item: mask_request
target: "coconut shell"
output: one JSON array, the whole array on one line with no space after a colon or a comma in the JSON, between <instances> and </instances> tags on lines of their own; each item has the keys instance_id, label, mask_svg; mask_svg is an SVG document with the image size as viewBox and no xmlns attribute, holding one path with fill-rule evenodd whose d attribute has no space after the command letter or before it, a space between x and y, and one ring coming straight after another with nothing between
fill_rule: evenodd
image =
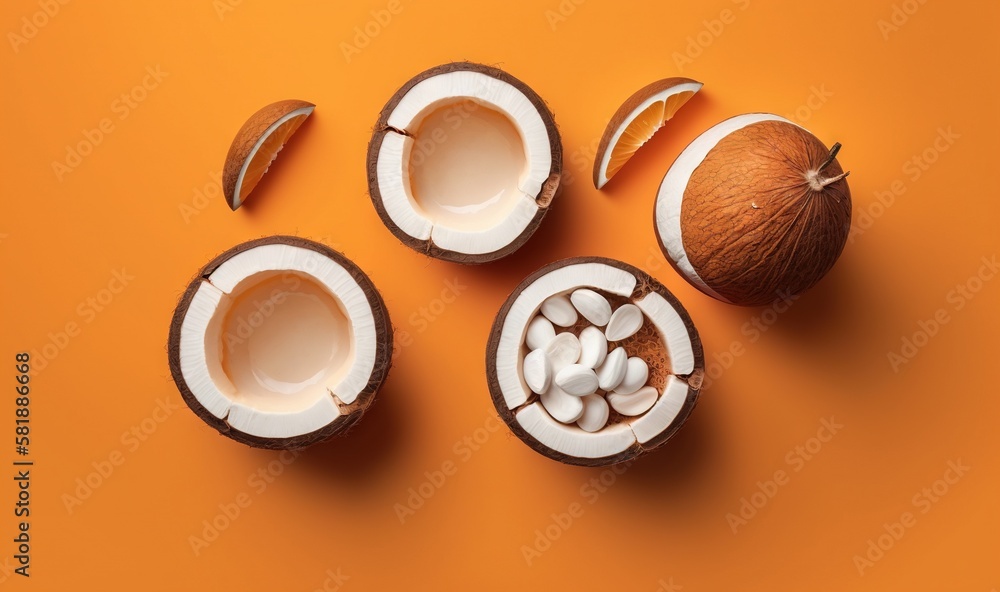
<instances>
[{"instance_id":1,"label":"coconut shell","mask_svg":"<svg viewBox=\"0 0 1000 592\"><path fill-rule=\"evenodd\" d=\"M520 248L538 228L559 188L562 172L563 149L559 133L553 115L541 97L523 82L496 67L470 62L454 62L431 68L415 76L402 86L390 99L381 111L368 146L367 157L367 171L369 194L373 204L381 220L394 236L404 244L414 250L434 258L465 264L482 264L505 257ZM404 130L388 127L388 119L404 96L417 84L426 79L456 71L475 71L505 82L518 89L536 108L547 130L552 153L551 166L548 177L536 199L539 210L518 237L503 247L491 253L477 254L461 253L440 248L429 239L422 240L409 235L396 225L387 212L383 203L377 175L377 160L386 133L399 133L410 135Z\"/></svg>"},{"instance_id":2,"label":"coconut shell","mask_svg":"<svg viewBox=\"0 0 1000 592\"><path fill-rule=\"evenodd\" d=\"M766 305L785 295L799 294L815 285L834 265L846 244L851 222L851 195L846 179L840 179L818 190L811 187L807 175L823 166L832 152L812 134L796 125L781 121L765 121L748 125L722 138L693 172L683 196L680 220L685 251L693 267L705 284L732 303L750 306ZM841 165L834 159L822 170L823 178L835 178L843 173Z\"/></svg>"},{"instance_id":3,"label":"coconut shell","mask_svg":"<svg viewBox=\"0 0 1000 592\"><path fill-rule=\"evenodd\" d=\"M223 169L222 180L223 191L229 206L232 210L237 210L235 190L241 169L257 142L268 128L287 114L299 109L307 107L315 107L315 105L306 101L289 99L272 103L258 110L246 121L237 133L228 152Z\"/></svg>"},{"instance_id":4,"label":"coconut shell","mask_svg":"<svg viewBox=\"0 0 1000 592\"><path fill-rule=\"evenodd\" d=\"M393 349L393 333L388 311L380 294L366 274L355 264L339 252L317 242L293 236L270 236L242 243L220 254L201 269L182 295L172 317L167 347L169 365L173 379L185 402L196 415L224 436L256 448L273 449L300 449L344 433L358 421L374 400L376 394L387 377L390 369ZM180 359L180 344L181 328L191 302L200 285L223 263L234 256L250 249L268 244L283 244L311 250L331 259L344 268L359 285L366 295L373 314L377 340L375 364L367 385L350 406L336 401L342 412L335 420L316 431L290 438L264 438L239 431L204 408L191 391L181 370Z\"/></svg>"},{"instance_id":5,"label":"coconut shell","mask_svg":"<svg viewBox=\"0 0 1000 592\"><path fill-rule=\"evenodd\" d=\"M600 257L576 257L561 260L545 266L530 275L517 286L508 297L496 316L488 339L486 351L486 378L492 401L500 417L517 437L538 453L566 464L595 467L604 466L630 461L664 444L674 436L686 422L697 403L704 376L705 366L703 349L699 335L691 318L676 297L660 282L639 268L617 260ZM545 446L520 426L515 416L520 409L537 401L537 395L531 395L526 403L513 410L508 408L501 389L496 364L496 359L503 325L518 295L542 276L554 270L567 266L582 263L601 263L627 271L636 277L637 283L628 300L636 301L650 292L656 292L670 303L682 319L687 330L695 360L693 373L675 376L688 384L688 392L684 405L668 428L644 444L636 443L620 453L600 458L582 458L568 455ZM622 416L611 410L609 424Z\"/></svg>"}]
</instances>

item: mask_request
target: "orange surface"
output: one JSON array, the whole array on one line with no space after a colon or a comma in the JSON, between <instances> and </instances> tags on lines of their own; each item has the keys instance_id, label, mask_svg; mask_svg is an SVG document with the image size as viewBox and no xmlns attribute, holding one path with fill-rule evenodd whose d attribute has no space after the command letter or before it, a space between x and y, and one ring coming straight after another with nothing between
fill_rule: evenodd
<instances>
[{"instance_id":1,"label":"orange surface","mask_svg":"<svg viewBox=\"0 0 1000 592\"><path fill-rule=\"evenodd\" d=\"M0 56L4 148L0 251L4 282L0 347L9 391L0 404L5 442L0 494L0 578L13 589L182 590L624 589L629 590L964 590L988 592L999 587L1000 439L995 379L1000 279L978 280L983 260L998 254L996 161L1000 5L979 2L847 1L832 4L751 0L696 2L508 2L485 5L403 0L340 3L203 1L178 3L70 2L49 18L40 11L54 0L4 2ZM171 309L194 272L212 256L238 242L272 233L293 233L337 246L369 273L386 298L401 346L389 380L373 408L352 434L294 456L249 449L219 436L183 407L168 373L165 346ZM589 254L613 256L648 269L685 302L705 341L712 381L687 427L668 446L618 474L559 465L533 452L496 423L484 380L483 349L494 312L521 278L552 259ZM426 67L459 58L499 64L531 85L553 108L565 141L568 184L536 236L516 255L490 266L471 268L426 259L391 238L366 196L364 150L379 109L400 84ZM727 307L695 291L666 265L650 230L654 193L669 163L693 137L725 117L755 109L793 115L827 143L842 142L841 162L852 171L856 230L839 264L817 288L782 311ZM592 155L607 119L631 92L654 79L690 76L707 84L603 193L589 187ZM244 208L231 213L221 194L218 175L232 136L248 116L269 101L295 97L318 105ZM14 451L15 353L47 351L36 356L31 399L30 580L16 576ZM739 515L743 498L762 506L733 532L727 514ZM855 557L868 553L870 540L887 548L861 575ZM191 536L214 538L194 553Z\"/></svg>"}]
</instances>

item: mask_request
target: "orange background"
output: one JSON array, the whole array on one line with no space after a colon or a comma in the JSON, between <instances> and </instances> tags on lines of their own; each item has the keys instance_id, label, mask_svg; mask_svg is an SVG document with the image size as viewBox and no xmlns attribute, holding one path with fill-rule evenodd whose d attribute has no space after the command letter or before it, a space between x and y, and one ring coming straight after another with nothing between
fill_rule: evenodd
<instances>
[{"instance_id":1,"label":"orange background","mask_svg":"<svg viewBox=\"0 0 1000 592\"><path fill-rule=\"evenodd\" d=\"M37 16L45 1L4 2L0 54L4 149L0 248L3 276L0 380L14 386L14 353L65 345L32 380L31 581L14 575L14 467L0 468L0 575L9 586L42 590L335 589L330 573L345 575L341 590L459 589L796 590L991 590L999 587L1000 465L995 378L1000 280L983 282L971 300L950 292L998 251L996 161L1000 7L994 3L896 1L898 30L879 30L894 17L893 0L825 3L714 0L709 2L567 1L552 0L461 3L401 0L396 14L349 61L343 49L389 2L70 2L49 18ZM338 247L369 273L387 301L402 348L374 408L348 437L315 446L286 466L274 452L250 449L219 436L187 410L153 411L182 403L167 369L165 345L171 311L192 274L212 256L241 241L277 233L293 233ZM700 329L714 380L685 429L667 446L619 474L560 465L533 452L503 428L494 432L482 352L494 313L518 281L545 262L588 253L616 257L649 270L681 298ZM557 116L573 178L534 237L516 255L475 269L427 259L401 246L383 227L366 195L364 152L378 110L403 81L429 66L464 58L503 66L544 96ZM831 275L783 314L726 306L696 292L666 265L650 228L655 190L674 156L701 131L728 116L757 109L793 115L826 143L843 142L840 162L852 172L856 233ZM602 193L590 186L592 151L610 115L634 89L673 74L701 79L706 86ZM214 182L235 131L259 106L286 97L314 101L318 107L241 211L230 212ZM888 357L941 308L949 320L895 372ZM448 461L458 468L402 524L395 509ZM781 469L789 478L735 534L728 519ZM861 576L854 562L906 512L916 520ZM247 503L211 544L196 555L189 541L238 498ZM106 117L111 131L67 174L52 169ZM971 467L932 504L920 496L947 471L949 460ZM844 426L806 462L795 457L830 417ZM14 392L0 402L4 458L13 461ZM159 66L164 75L131 106L122 98ZM535 530L559 536L528 565L523 548L544 546ZM438 301L449 280L467 286L450 305ZM87 478L98 486L69 510L65 504ZM122 269L133 277L119 294L103 292ZM268 483L251 476L270 465L279 474ZM614 483L595 496L590 479ZM26 37L24 18L45 24ZM959 138L933 143L949 126ZM79 327L67 341L60 336L69 322ZM910 161L927 151L926 171ZM768 331L743 329L756 317Z\"/></svg>"}]
</instances>

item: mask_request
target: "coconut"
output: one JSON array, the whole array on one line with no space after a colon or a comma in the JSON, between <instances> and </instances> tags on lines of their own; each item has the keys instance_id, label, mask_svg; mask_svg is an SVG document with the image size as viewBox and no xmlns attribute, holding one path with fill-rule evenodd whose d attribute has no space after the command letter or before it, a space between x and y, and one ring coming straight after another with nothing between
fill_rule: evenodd
<instances>
[{"instance_id":1,"label":"coconut","mask_svg":"<svg viewBox=\"0 0 1000 592\"><path fill-rule=\"evenodd\" d=\"M515 288L496 315L487 346L486 369L489 391L498 414L526 445L549 458L573 465L602 466L631 460L666 443L686 422L697 401L705 371L701 342L692 320L678 300L659 282L634 266L610 258L580 257L555 262L536 271ZM560 328L550 337L538 329L543 303L565 297L582 309L575 325ZM616 328L618 341L596 338L589 318L605 307L594 296L602 297L613 310L629 310L617 324L632 322L631 334ZM535 375L544 364L546 358L554 377L549 385L529 375L533 387L548 386L543 394L535 393L525 380L525 371ZM594 358L583 353L595 340L612 353ZM620 394L614 387L631 379L648 386ZM634 324L632 306L642 313L642 325ZM593 391L596 383L616 373L612 381ZM533 342L528 346L529 326Z\"/></svg>"},{"instance_id":2,"label":"coconut","mask_svg":"<svg viewBox=\"0 0 1000 592\"><path fill-rule=\"evenodd\" d=\"M654 224L661 247L673 267L689 282L707 294L725 302L749 306L766 305L779 298L793 297L815 285L833 266L845 246L850 227L852 203L846 175L836 158L840 143L830 149L804 128L779 116L767 114L745 114L721 122L698 137L678 156L661 183L656 201Z\"/></svg>"},{"instance_id":3,"label":"coconut","mask_svg":"<svg viewBox=\"0 0 1000 592\"><path fill-rule=\"evenodd\" d=\"M369 193L378 214L391 232L405 245L436 258L463 263L483 263L506 256L521 247L539 226L559 186L562 168L562 147L554 118L542 99L523 82L495 67L463 62L441 65L418 74L399 89L381 111L368 148L367 164Z\"/></svg>"},{"instance_id":4,"label":"coconut","mask_svg":"<svg viewBox=\"0 0 1000 592\"><path fill-rule=\"evenodd\" d=\"M185 291L172 317L167 351L172 376L185 402L203 421L227 437L254 447L273 449L301 448L344 432L363 416L389 372L392 348L392 331L387 309L371 280L344 255L319 243L291 236L275 236L246 242L228 250L203 267Z\"/></svg>"}]
</instances>

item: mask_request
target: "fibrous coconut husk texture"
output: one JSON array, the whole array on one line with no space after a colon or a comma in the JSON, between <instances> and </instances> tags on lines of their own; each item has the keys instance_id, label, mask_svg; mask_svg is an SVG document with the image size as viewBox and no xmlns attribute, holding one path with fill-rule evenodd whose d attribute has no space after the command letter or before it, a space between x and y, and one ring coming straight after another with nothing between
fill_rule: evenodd
<instances>
[{"instance_id":1,"label":"fibrous coconut husk texture","mask_svg":"<svg viewBox=\"0 0 1000 592\"><path fill-rule=\"evenodd\" d=\"M380 294L366 274L355 264L339 252L317 242L293 236L270 236L242 243L217 256L200 270L184 292L174 312L170 327L167 349L171 375L185 402L203 421L225 436L253 447L268 449L299 449L344 433L357 423L374 400L376 394L387 377L391 366L393 346L393 331L387 308ZM375 364L368 383L351 405L345 405L336 399L342 414L329 424L313 432L289 438L264 438L245 433L233 428L223 419L216 417L201 405L188 386L180 365L180 335L183 322L191 302L200 285L224 262L236 255L253 248L271 244L284 244L314 251L333 260L347 271L363 290L371 307L375 323L377 344Z\"/></svg>"}]
</instances>

